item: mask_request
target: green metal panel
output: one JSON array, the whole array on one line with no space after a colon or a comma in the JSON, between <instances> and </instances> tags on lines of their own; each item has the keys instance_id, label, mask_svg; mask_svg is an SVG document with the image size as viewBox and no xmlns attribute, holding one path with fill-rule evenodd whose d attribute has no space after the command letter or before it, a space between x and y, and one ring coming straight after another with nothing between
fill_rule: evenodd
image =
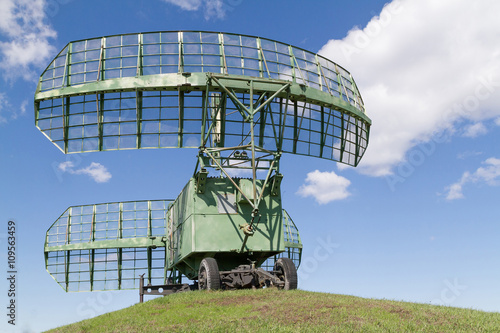
<instances>
[{"instance_id":1,"label":"green metal panel","mask_svg":"<svg viewBox=\"0 0 500 333\"><path fill-rule=\"evenodd\" d=\"M120 289L138 289L139 274L147 273L146 278L151 282L158 284L163 284L167 273L164 269L165 247L166 240L165 233L166 227L165 218L168 206L173 200L156 200L152 201L119 202L70 207L61 215L47 231L45 247L46 268L55 280L67 291L111 290ZM151 254L148 262L148 250Z\"/></svg>"},{"instance_id":2,"label":"green metal panel","mask_svg":"<svg viewBox=\"0 0 500 333\"><path fill-rule=\"evenodd\" d=\"M266 260L266 261L260 266L268 271L274 269L274 264L276 260L283 257L291 259L294 263L297 269L300 265L302 254L302 244L298 230L293 221L289 215L286 210L283 209L283 231L285 243L285 251L271 257Z\"/></svg>"}]
</instances>

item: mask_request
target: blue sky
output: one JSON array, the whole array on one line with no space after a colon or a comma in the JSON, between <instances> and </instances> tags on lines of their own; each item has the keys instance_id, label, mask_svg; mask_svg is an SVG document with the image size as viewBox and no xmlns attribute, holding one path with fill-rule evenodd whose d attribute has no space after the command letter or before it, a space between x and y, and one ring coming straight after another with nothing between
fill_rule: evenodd
<instances>
[{"instance_id":1,"label":"blue sky","mask_svg":"<svg viewBox=\"0 0 500 333\"><path fill-rule=\"evenodd\" d=\"M251 1L236 0L142 1L0 0L0 229L0 267L6 272L5 237L7 220L14 219L18 227L18 322L14 330L2 318L0 331L41 331L132 305L138 301L137 292L65 293L44 270L43 245L46 230L68 206L114 201L175 198L194 170L196 151L175 149L107 152L65 156L35 128L33 116L33 98L38 76L68 41L121 33L190 29L231 32L271 38L323 54L348 69L356 80L373 123L368 151L358 168L350 168L326 160L290 155L282 157L282 191L284 206L299 228L304 246L303 262L299 272L299 289L500 311L499 225L500 155L497 142L500 136L500 47L498 19L499 3L491 0L482 2L416 0L386 1L317 2L311 7L303 1ZM7 306L6 281L0 280L0 306ZM62 164L70 167L64 172L58 167Z\"/></svg>"}]
</instances>

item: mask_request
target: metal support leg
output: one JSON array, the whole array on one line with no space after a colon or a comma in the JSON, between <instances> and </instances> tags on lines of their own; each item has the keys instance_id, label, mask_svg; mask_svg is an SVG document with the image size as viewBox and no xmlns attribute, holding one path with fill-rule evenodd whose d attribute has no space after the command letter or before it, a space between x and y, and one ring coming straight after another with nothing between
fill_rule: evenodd
<instances>
[{"instance_id":1,"label":"metal support leg","mask_svg":"<svg viewBox=\"0 0 500 333\"><path fill-rule=\"evenodd\" d=\"M144 293L144 275L146 274L142 274L141 276L140 274L139 289L140 303L143 303Z\"/></svg>"}]
</instances>

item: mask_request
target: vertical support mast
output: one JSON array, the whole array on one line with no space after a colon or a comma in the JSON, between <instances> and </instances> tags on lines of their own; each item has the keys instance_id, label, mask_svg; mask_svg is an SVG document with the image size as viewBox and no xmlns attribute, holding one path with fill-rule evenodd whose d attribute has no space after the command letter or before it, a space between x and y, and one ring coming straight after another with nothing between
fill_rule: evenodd
<instances>
[{"instance_id":1,"label":"vertical support mast","mask_svg":"<svg viewBox=\"0 0 500 333\"><path fill-rule=\"evenodd\" d=\"M253 99L254 101L253 94L253 81L250 81L250 103L249 116L251 131L251 144L252 164L253 187L253 194L254 212L251 213L253 215L258 208L256 205L257 201L256 178L256 172L255 151L255 147L254 124L254 110Z\"/></svg>"},{"instance_id":2,"label":"vertical support mast","mask_svg":"<svg viewBox=\"0 0 500 333\"><path fill-rule=\"evenodd\" d=\"M91 256L89 264L90 265L89 269L90 275L90 288L91 292L93 290L94 280L94 267L95 253L95 249L91 249L89 255ZM91 242L94 242L95 238L95 232L96 212L96 207L97 206L93 205L92 219L91 226L91 232L90 234Z\"/></svg>"}]
</instances>

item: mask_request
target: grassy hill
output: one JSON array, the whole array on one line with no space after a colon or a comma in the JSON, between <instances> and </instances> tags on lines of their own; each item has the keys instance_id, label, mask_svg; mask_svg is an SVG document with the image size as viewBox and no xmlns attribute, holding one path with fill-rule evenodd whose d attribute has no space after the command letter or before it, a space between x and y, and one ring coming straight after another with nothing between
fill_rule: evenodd
<instances>
[{"instance_id":1,"label":"grassy hill","mask_svg":"<svg viewBox=\"0 0 500 333\"><path fill-rule=\"evenodd\" d=\"M273 289L217 292L188 292L155 299L114 312L55 329L49 332L247 332L378 332L500 332L500 313L491 313L466 309L394 301L366 299L357 297L304 291L281 291Z\"/></svg>"}]
</instances>

